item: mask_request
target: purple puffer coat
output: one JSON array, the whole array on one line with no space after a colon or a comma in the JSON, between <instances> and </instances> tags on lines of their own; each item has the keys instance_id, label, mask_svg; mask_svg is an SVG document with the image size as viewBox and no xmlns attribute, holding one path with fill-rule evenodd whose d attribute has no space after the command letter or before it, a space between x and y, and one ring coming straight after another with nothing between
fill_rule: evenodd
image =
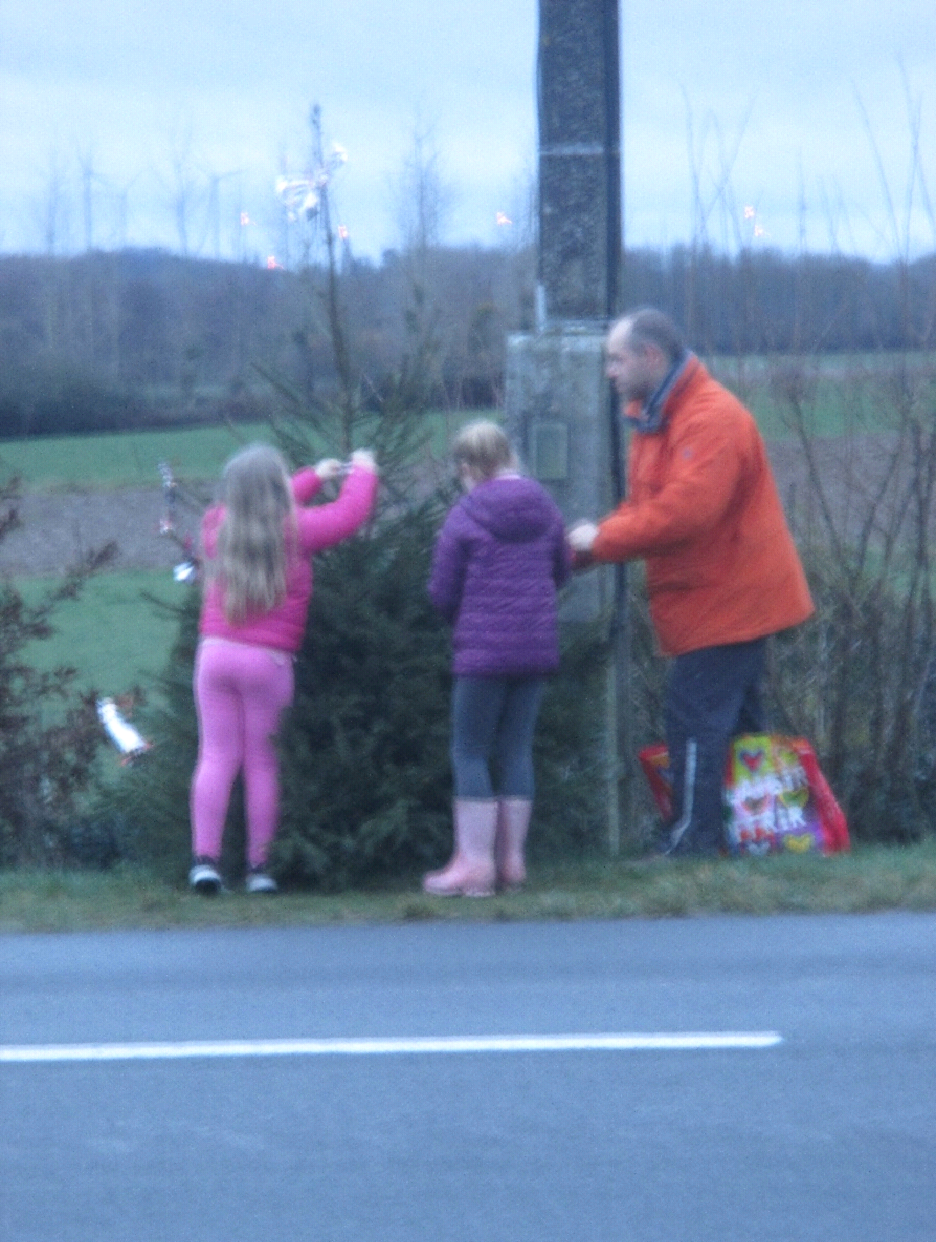
<instances>
[{"instance_id":1,"label":"purple puffer coat","mask_svg":"<svg viewBox=\"0 0 936 1242\"><path fill-rule=\"evenodd\" d=\"M429 589L431 602L453 626L453 674L460 676L517 676L549 673L558 667L557 589L570 574L571 557L560 511L542 486L530 478L508 475L483 482L472 489L449 512L435 546Z\"/></svg>"}]
</instances>

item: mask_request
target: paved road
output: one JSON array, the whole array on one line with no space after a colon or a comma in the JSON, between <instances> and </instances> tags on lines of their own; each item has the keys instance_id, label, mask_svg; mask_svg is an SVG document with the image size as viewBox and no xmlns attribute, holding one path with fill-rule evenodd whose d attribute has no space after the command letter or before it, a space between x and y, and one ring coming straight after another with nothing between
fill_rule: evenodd
<instances>
[{"instance_id":1,"label":"paved road","mask_svg":"<svg viewBox=\"0 0 936 1242\"><path fill-rule=\"evenodd\" d=\"M0 1239L4 1242L702 1242L934 1242L936 1238L936 917L890 915L861 918L704 919L695 921L275 930L0 938ZM673 1032L778 1033L783 1042L756 1048L599 1050L380 1051L373 1045L271 1056L257 1041L312 1040ZM212 1041L219 1056L178 1055L181 1041ZM139 1060L60 1059L127 1055L126 1045L149 1045ZM47 1061L12 1060L24 1046Z\"/></svg>"}]
</instances>

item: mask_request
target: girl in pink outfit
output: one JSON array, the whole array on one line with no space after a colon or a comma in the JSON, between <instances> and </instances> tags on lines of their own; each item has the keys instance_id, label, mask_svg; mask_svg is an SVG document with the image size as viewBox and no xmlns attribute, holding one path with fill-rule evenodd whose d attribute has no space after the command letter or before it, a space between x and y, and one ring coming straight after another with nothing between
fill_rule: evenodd
<instances>
[{"instance_id":1,"label":"girl in pink outfit","mask_svg":"<svg viewBox=\"0 0 936 1242\"><path fill-rule=\"evenodd\" d=\"M282 714L293 698L293 658L303 639L312 587L311 554L350 537L371 515L378 486L374 457L363 449L352 454L350 471L335 502L313 506L307 504L325 481L340 474L341 464L329 458L290 477L281 454L267 445L252 445L230 459L223 473L221 503L208 510L202 522L202 540L206 580L194 674L194 685L199 733L199 751L190 794L194 862L189 879L194 890L215 894L221 887L219 864L225 820L232 786L239 771L243 770L247 831L248 893L275 893L277 884L264 871L278 816L278 765L274 740Z\"/></svg>"}]
</instances>

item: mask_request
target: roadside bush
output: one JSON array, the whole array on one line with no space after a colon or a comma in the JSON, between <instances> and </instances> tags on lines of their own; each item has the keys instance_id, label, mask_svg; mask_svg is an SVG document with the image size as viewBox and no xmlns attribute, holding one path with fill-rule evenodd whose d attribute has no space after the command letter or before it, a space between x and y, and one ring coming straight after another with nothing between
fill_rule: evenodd
<instances>
[{"instance_id":1,"label":"roadside bush","mask_svg":"<svg viewBox=\"0 0 936 1242\"><path fill-rule=\"evenodd\" d=\"M814 432L820 413L813 386L791 381L788 367L781 379L788 422L797 447L800 476L792 498L791 517L817 607L816 618L777 644L773 681L791 725L814 739L828 777L845 808L854 836L871 840L908 841L932 832L936 810L936 619L931 545L936 529L936 370L926 356L886 355L855 363L841 374L839 401L849 416L841 436L829 440Z\"/></svg>"},{"instance_id":2,"label":"roadside bush","mask_svg":"<svg viewBox=\"0 0 936 1242\"><path fill-rule=\"evenodd\" d=\"M74 689L75 670L63 665L49 672L38 672L26 659L26 647L53 635L53 616L58 603L76 598L84 581L113 555L112 546L93 553L36 605L27 605L11 580L0 580L0 867L60 865L76 861L73 828L85 812L83 799L92 784L93 764L101 739L93 695L78 695ZM18 523L13 485L0 489L0 539Z\"/></svg>"},{"instance_id":3,"label":"roadside bush","mask_svg":"<svg viewBox=\"0 0 936 1242\"><path fill-rule=\"evenodd\" d=\"M98 823L108 825L122 860L146 864L153 872L174 881L183 879L191 862L188 792L197 752L197 730L192 687L200 598L198 587L191 586L180 605L170 605L151 598L152 607L173 617L178 627L165 669L158 679L153 696L148 696L135 714L135 722L152 746L121 772L120 779L103 790L94 816Z\"/></svg>"}]
</instances>

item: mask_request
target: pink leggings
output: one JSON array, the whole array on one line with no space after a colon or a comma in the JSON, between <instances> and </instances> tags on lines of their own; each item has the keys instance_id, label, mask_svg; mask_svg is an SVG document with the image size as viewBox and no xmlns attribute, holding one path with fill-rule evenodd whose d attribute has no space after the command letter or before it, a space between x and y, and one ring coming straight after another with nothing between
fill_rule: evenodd
<instances>
[{"instance_id":1,"label":"pink leggings","mask_svg":"<svg viewBox=\"0 0 936 1242\"><path fill-rule=\"evenodd\" d=\"M263 867L276 829L278 816L278 763L274 740L282 712L293 701L293 660L287 652L215 639L200 642L195 664L194 686L199 728L199 754L192 782L190 802L194 856L219 859L232 783L243 768L247 835L247 860L250 868Z\"/></svg>"}]
</instances>

